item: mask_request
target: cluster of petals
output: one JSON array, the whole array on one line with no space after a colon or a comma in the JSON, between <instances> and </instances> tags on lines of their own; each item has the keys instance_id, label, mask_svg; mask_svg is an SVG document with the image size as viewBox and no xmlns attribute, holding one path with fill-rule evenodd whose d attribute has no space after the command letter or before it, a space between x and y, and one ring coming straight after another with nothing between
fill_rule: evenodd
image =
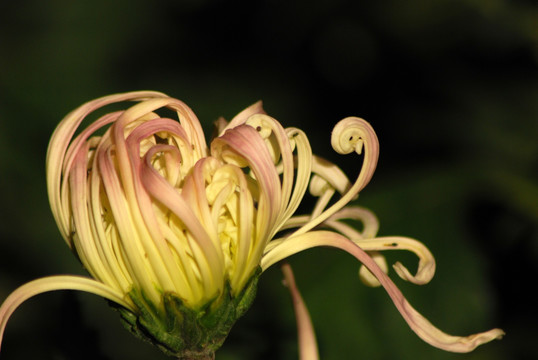
<instances>
[{"instance_id":1,"label":"cluster of petals","mask_svg":"<svg viewBox=\"0 0 538 360\"><path fill-rule=\"evenodd\" d=\"M134 288L140 289L150 301L159 306L164 292L173 292L188 306L199 307L222 292L229 284L232 293L239 293L257 269L265 270L294 254L313 247L326 246L343 249L361 262L361 280L372 286L383 286L406 322L417 335L432 345L448 351L466 352L503 334L499 328L465 337L448 335L436 328L413 308L388 276L388 267L381 250L407 250L416 254L419 260L417 273L412 273L399 262L393 265L398 277L416 284L428 283L435 273L435 261L428 249L416 240L399 236L377 237L378 225L376 217L366 209L349 204L369 182L376 167L379 150L378 140L371 126L361 118L350 117L339 122L332 132L331 143L335 151L341 154L355 153L362 156L361 169L355 181L351 182L337 166L313 154L307 136L298 128L286 128L264 112L260 102L248 107L228 122L221 119L217 122L217 134L208 146L198 118L183 102L158 92L142 91L108 96L88 102L65 117L52 136L47 156L47 183L52 212L64 239L78 257L91 277L53 276L39 279L22 286L9 296L0 309L0 341L9 317L24 300L42 292L65 289L80 290L100 295L136 313L137 308L127 295ZM301 359L316 359L318 355L312 325L288 265L283 265L284 276L293 298L298 323ZM135 103L127 109L108 113L82 127L82 122L104 106L128 101ZM305 195L314 198L315 205L309 214L295 214ZM361 230L351 226L349 220L362 223Z\"/></svg>"}]
</instances>

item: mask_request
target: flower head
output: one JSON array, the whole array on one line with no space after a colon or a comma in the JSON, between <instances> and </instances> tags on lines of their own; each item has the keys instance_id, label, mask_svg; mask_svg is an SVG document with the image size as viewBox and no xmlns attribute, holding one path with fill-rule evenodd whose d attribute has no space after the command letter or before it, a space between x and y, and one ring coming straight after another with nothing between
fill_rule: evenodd
<instances>
[{"instance_id":1,"label":"flower head","mask_svg":"<svg viewBox=\"0 0 538 360\"><path fill-rule=\"evenodd\" d=\"M433 326L410 305L386 274L388 268L380 250L410 250L419 257L418 271L413 274L399 262L394 265L397 275L418 285L428 282L436 271L433 256L421 242L403 237L377 237L378 221L367 209L348 205L371 179L378 160L378 141L372 127L361 118L349 117L339 122L333 130L331 144L338 153L363 155L361 170L353 184L334 164L313 155L306 135L300 129L283 127L280 123L264 113L260 102L250 106L228 122L218 121L218 135L207 145L198 119L184 103L161 93L146 91L112 95L88 102L65 117L52 136L47 156L47 183L52 212L64 239L90 274L91 278L66 276L44 278L25 285L11 295L0 309L0 336L10 315L22 301L40 292L62 289L78 289L101 295L114 303L128 328L136 334L156 344L168 353L189 358L211 354L221 345L233 324L250 306L260 273L289 256L306 249L318 246L331 246L345 250L362 262L361 279L371 286L383 285L410 327L427 342L445 350L466 352L503 334L497 329L467 337L448 336ZM311 359L317 356L312 327L289 266L284 266L284 275L293 297L298 319L302 359ZM136 102L126 110L107 113L79 131L86 117L102 107L125 101ZM296 211L307 191L317 200L311 214L297 216ZM364 223L361 232L346 223L347 218Z\"/></svg>"}]
</instances>

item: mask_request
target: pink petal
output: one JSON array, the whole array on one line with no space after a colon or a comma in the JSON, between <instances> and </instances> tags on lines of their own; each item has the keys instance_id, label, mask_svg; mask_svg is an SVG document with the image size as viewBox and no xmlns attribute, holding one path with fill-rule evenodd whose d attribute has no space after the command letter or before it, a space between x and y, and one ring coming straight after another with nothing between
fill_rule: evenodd
<instances>
[{"instance_id":1,"label":"pink petal","mask_svg":"<svg viewBox=\"0 0 538 360\"><path fill-rule=\"evenodd\" d=\"M309 313L307 308L297 287L296 286L293 272L289 264L283 264L281 267L285 279L284 281L289 290L292 297L298 331L299 355L299 360L316 360L319 358L316 338L315 333Z\"/></svg>"},{"instance_id":2,"label":"pink petal","mask_svg":"<svg viewBox=\"0 0 538 360\"><path fill-rule=\"evenodd\" d=\"M370 256L358 246L342 235L328 231L314 231L286 239L280 244L264 255L261 265L263 270L275 263L291 255L310 248L321 246L329 246L341 249L351 254L367 267L385 289L400 313L413 331L426 342L436 347L447 351L458 352L470 352L480 345L503 336L504 332L499 329L494 329L484 332L464 337L448 335L434 326L411 306L397 287Z\"/></svg>"}]
</instances>

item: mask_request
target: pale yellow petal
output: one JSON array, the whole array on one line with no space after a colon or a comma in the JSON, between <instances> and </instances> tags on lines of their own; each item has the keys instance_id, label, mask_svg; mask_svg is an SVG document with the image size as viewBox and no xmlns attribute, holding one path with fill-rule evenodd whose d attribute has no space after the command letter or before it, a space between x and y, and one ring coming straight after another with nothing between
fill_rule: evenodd
<instances>
[{"instance_id":1,"label":"pale yellow petal","mask_svg":"<svg viewBox=\"0 0 538 360\"><path fill-rule=\"evenodd\" d=\"M76 276L51 276L32 281L23 285L10 294L0 308L0 347L2 340L3 334L8 320L13 313L23 302L36 295L50 291L63 290L77 290L92 293L105 298L133 311L137 311L129 299L125 297L123 293L111 288L104 284L89 278Z\"/></svg>"}]
</instances>

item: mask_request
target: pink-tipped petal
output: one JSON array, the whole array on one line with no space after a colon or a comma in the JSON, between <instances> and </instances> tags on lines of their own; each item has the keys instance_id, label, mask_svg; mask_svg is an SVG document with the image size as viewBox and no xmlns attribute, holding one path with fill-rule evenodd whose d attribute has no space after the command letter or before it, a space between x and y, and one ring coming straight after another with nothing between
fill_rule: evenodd
<instances>
[{"instance_id":1,"label":"pink-tipped petal","mask_svg":"<svg viewBox=\"0 0 538 360\"><path fill-rule=\"evenodd\" d=\"M223 153L222 149L229 147L226 151L241 159L248 165L253 172L258 183L258 187L261 193L258 209L258 238L265 238L277 219L282 197L280 180L266 145L264 141L255 129L248 125L241 125L226 132L218 138L214 139L211 145L211 151L214 156L218 156Z\"/></svg>"},{"instance_id":2,"label":"pink-tipped petal","mask_svg":"<svg viewBox=\"0 0 538 360\"><path fill-rule=\"evenodd\" d=\"M480 345L502 337L505 333L500 329L494 329L465 337L448 335L434 326L411 306L400 291L392 281L369 255L357 245L342 235L328 231L315 231L289 238L284 241L263 256L261 265L263 270L283 259L294 254L310 248L321 246L329 246L341 249L349 253L359 260L378 280L385 289L404 319L415 333L423 340L431 345L444 350L454 352L470 352Z\"/></svg>"},{"instance_id":3,"label":"pink-tipped petal","mask_svg":"<svg viewBox=\"0 0 538 360\"><path fill-rule=\"evenodd\" d=\"M222 249L215 246L215 245L193 210L177 190L168 183L151 165L151 151L146 154L145 160L142 164L140 176L144 187L152 197L170 210L184 225L196 243L192 250L196 252L195 256L200 263L200 269L203 280L202 281L203 285L208 289L212 289L221 288L224 275L222 271L223 265ZM212 296L215 294L211 293L206 296Z\"/></svg>"},{"instance_id":4,"label":"pink-tipped petal","mask_svg":"<svg viewBox=\"0 0 538 360\"><path fill-rule=\"evenodd\" d=\"M341 209L357 196L360 191L366 186L372 177L377 164L379 153L379 144L377 136L371 125L362 118L353 117L349 117L342 120L334 127L331 138L331 144L334 150L341 154L348 154L352 152L359 154L364 154L363 161L360 172L354 184L343 194L341 198L324 211L300 228L295 231L294 235L298 235L306 233L322 223ZM346 180L344 176L343 180Z\"/></svg>"},{"instance_id":5,"label":"pink-tipped petal","mask_svg":"<svg viewBox=\"0 0 538 360\"><path fill-rule=\"evenodd\" d=\"M251 105L236 115L226 126L222 127L221 131L220 131L219 135L222 135L226 130L234 128L246 122L249 117L256 114L265 114L265 111L263 109L263 105L262 101L258 101Z\"/></svg>"},{"instance_id":6,"label":"pink-tipped petal","mask_svg":"<svg viewBox=\"0 0 538 360\"><path fill-rule=\"evenodd\" d=\"M65 159L72 159L72 155L68 157L68 148L77 129L85 118L92 112L97 109L113 103L125 101L138 101L151 98L167 97L162 93L151 91L138 91L111 95L93 100L86 103L70 113L63 119L55 130L51 138L47 152L46 162L47 172L47 189L54 218L58 224L63 237L67 240L69 235L69 221L63 208L61 191L62 177L68 171L66 168L70 161ZM105 122L112 120L112 117L96 125L90 126L103 126Z\"/></svg>"},{"instance_id":7,"label":"pink-tipped petal","mask_svg":"<svg viewBox=\"0 0 538 360\"><path fill-rule=\"evenodd\" d=\"M77 276L51 276L32 281L23 285L10 294L0 308L0 347L7 322L16 309L25 301L36 295L47 292L61 290L76 290L88 292L101 296L118 304L126 308L134 311L133 305L129 302L125 300L123 294L99 282L89 278Z\"/></svg>"},{"instance_id":8,"label":"pink-tipped petal","mask_svg":"<svg viewBox=\"0 0 538 360\"><path fill-rule=\"evenodd\" d=\"M296 285L292 269L289 264L283 264L281 268L284 275L284 282L290 292L292 299L294 308L298 331L299 355L299 360L315 360L319 359L317 344L315 333L308 310Z\"/></svg>"}]
</instances>

